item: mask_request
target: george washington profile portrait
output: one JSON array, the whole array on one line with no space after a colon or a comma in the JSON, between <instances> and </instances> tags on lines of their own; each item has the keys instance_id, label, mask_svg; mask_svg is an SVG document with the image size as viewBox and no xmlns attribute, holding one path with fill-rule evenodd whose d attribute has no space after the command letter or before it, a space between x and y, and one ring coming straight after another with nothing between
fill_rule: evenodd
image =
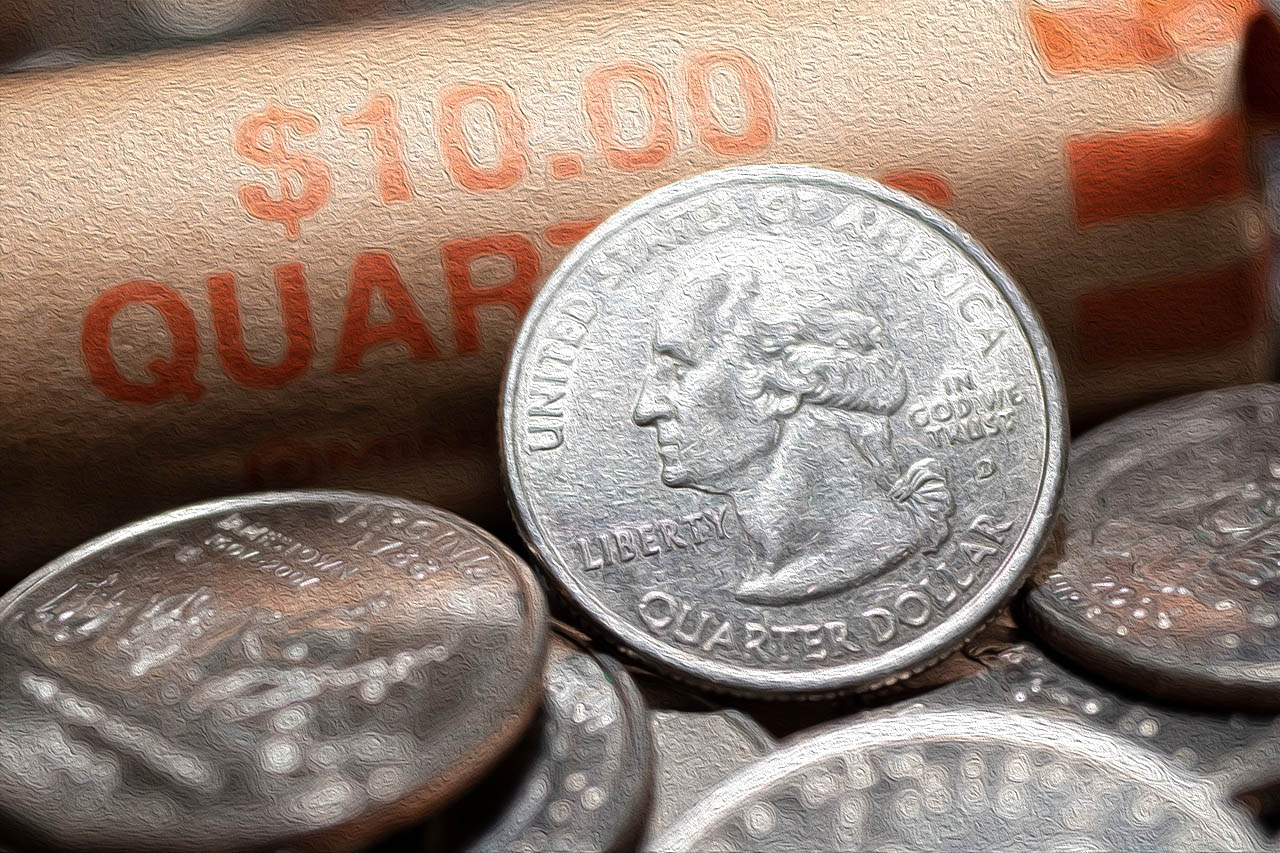
<instances>
[{"instance_id":1,"label":"george washington profile portrait","mask_svg":"<svg viewBox=\"0 0 1280 853\"><path fill-rule=\"evenodd\" d=\"M652 350L633 415L635 424L654 430L663 484L727 497L764 570L739 583L734 596L745 602L775 605L799 602L840 592L870 580L919 553L934 552L949 535L954 502L940 465L932 457L903 461L896 455L890 419L908 399L907 375L878 317L863 301L872 277L893 274L887 269L850 267L795 239L760 235L718 237L667 257L661 269L664 295L658 308Z\"/></svg>"}]
</instances>

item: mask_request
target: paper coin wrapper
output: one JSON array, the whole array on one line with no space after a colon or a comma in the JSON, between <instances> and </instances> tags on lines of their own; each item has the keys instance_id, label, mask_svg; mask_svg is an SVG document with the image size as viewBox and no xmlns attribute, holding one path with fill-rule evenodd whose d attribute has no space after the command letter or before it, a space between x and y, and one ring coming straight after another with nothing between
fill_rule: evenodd
<instances>
[{"instance_id":1,"label":"paper coin wrapper","mask_svg":"<svg viewBox=\"0 0 1280 853\"><path fill-rule=\"evenodd\" d=\"M198 498L253 489L320 485L370 489L429 500L491 525L505 517L495 444L497 384L518 319L550 271L595 223L644 193L700 171L747 163L808 163L877 179L932 203L978 237L1033 298L1057 347L1077 424L1174 392L1261 379L1270 369L1264 286L1266 231L1242 93L1246 35L1262 9L1239 0L1054 2L895 0L879 3L628 2L593 1L455 5L426 16L278 36L0 80L0 322L8 332L0 354L0 515L6 546L0 576L12 582L62 550L128 519ZM982 399L962 400L935 413L949 441L981 441ZM977 299L961 308L974 318L990 308Z\"/></svg>"}]
</instances>

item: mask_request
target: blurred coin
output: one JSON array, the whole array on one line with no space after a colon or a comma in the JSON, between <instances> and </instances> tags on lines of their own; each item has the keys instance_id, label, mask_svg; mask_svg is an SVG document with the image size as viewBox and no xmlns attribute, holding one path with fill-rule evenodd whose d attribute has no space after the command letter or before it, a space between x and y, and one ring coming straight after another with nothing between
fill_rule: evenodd
<instances>
[{"instance_id":1,"label":"blurred coin","mask_svg":"<svg viewBox=\"0 0 1280 853\"><path fill-rule=\"evenodd\" d=\"M437 807L470 784L521 735L538 702L547 626L543 597L528 568L492 537L456 516L425 505L372 495L319 491L257 495L198 504L135 523L88 543L37 572L0 600L0 807L6 838L19 831L35 846L103 850L235 850L283 845L331 850L356 849Z\"/></svg>"},{"instance_id":2,"label":"blurred coin","mask_svg":"<svg viewBox=\"0 0 1280 853\"><path fill-rule=\"evenodd\" d=\"M53 70L68 68L90 61L90 55L74 48L54 47L28 54L6 64L0 66L0 74Z\"/></svg>"},{"instance_id":3,"label":"blurred coin","mask_svg":"<svg viewBox=\"0 0 1280 853\"><path fill-rule=\"evenodd\" d=\"M992 653L981 653L982 671L921 697L920 703L954 709L956 701L988 706L996 704L1023 708L1038 715L1063 717L1126 739L1157 752L1190 771L1217 780L1227 793L1238 793L1266 781L1280 781L1280 718L1275 715L1215 712L1156 705L1107 689L1059 666L1034 647L1023 643Z\"/></svg>"},{"instance_id":4,"label":"blurred coin","mask_svg":"<svg viewBox=\"0 0 1280 853\"><path fill-rule=\"evenodd\" d=\"M159 37L194 40L209 39L247 29L257 22L269 7L265 0L129 0L137 17L148 31Z\"/></svg>"},{"instance_id":5,"label":"blurred coin","mask_svg":"<svg viewBox=\"0 0 1280 853\"><path fill-rule=\"evenodd\" d=\"M708 790L714 787L734 772L772 751L776 746L774 739L752 719L741 712L733 709L695 710L652 709L649 713L649 724L655 752L655 770L652 800L645 834L647 838L657 837L674 819Z\"/></svg>"},{"instance_id":6,"label":"blurred coin","mask_svg":"<svg viewBox=\"0 0 1280 853\"><path fill-rule=\"evenodd\" d=\"M1033 626L1050 644L1083 665L1137 690L1176 702L1194 702L1243 710L1280 708L1280 385L1255 385L1189 396L1132 412L1088 433L1073 445L1059 541L1040 566L1025 603Z\"/></svg>"},{"instance_id":7,"label":"blurred coin","mask_svg":"<svg viewBox=\"0 0 1280 853\"><path fill-rule=\"evenodd\" d=\"M1064 427L1060 380L1044 331L1019 289L973 241L928 208L878 184L798 165L727 169L676 183L624 208L580 243L553 274L526 317L508 370L503 409L503 449L509 487L523 534L560 589L612 640L655 665L710 687L759 694L875 688L923 667L953 649L1018 588L1053 515L1061 477Z\"/></svg>"},{"instance_id":8,"label":"blurred coin","mask_svg":"<svg viewBox=\"0 0 1280 853\"><path fill-rule=\"evenodd\" d=\"M633 848L649 797L652 759L644 705L635 684L622 666L607 656L594 654L555 634L548 650L542 713L521 743L482 785L449 810L441 820L441 835L429 847L472 851L610 851Z\"/></svg>"},{"instance_id":9,"label":"blurred coin","mask_svg":"<svg viewBox=\"0 0 1280 853\"><path fill-rule=\"evenodd\" d=\"M650 846L661 851L949 850L1072 851L1087 850L1262 850L1265 841L1243 813L1227 803L1217 787L1133 744L1076 723L992 708L930 709L914 706L864 716L797 740L742 771L706 795Z\"/></svg>"}]
</instances>

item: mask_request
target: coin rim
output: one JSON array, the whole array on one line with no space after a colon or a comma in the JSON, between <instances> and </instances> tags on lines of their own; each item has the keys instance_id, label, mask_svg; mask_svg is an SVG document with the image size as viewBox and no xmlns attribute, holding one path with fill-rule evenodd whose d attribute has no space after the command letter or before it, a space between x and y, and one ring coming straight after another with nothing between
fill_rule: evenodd
<instances>
[{"instance_id":1,"label":"coin rim","mask_svg":"<svg viewBox=\"0 0 1280 853\"><path fill-rule=\"evenodd\" d=\"M1065 400L1060 368L1038 313L1002 266L971 237L929 206L874 181L831 170L806 165L782 164L732 167L713 171L672 183L627 204L600 224L563 259L531 302L511 350L500 393L501 468L508 501L523 541L560 594L587 616L588 624L604 631L609 642L682 678L716 689L752 695L775 693L826 693L875 689L931 665L959 646L1020 589L1048 536L1063 486L1067 435ZM648 634L617 616L569 572L557 567L525 495L530 491L520 480L520 457L514 434L515 400L526 353L544 312L598 243L658 208L731 184L774 183L779 179L830 186L866 196L915 217L938 232L977 265L1006 302L1031 351L1045 405L1045 449L1037 498L1018 541L981 591L925 634L863 661L823 669L760 669L699 658Z\"/></svg>"},{"instance_id":2,"label":"coin rim","mask_svg":"<svg viewBox=\"0 0 1280 853\"><path fill-rule=\"evenodd\" d=\"M1199 663L1176 655L1163 658L1136 644L1125 644L1112 635L1093 631L1059 607L1054 597L1037 583L1028 587L1021 606L1028 624L1041 639L1087 669L1113 681L1133 687L1146 694L1182 702L1190 701L1214 707L1233 707L1241 710L1280 709L1280 661L1255 666L1251 675L1230 664ZM1263 382L1186 394L1132 410L1084 433L1072 443L1072 452L1077 455L1112 442L1116 436L1130 437L1142 423L1168 424L1176 416L1201 407L1207 401L1225 401L1236 404L1258 402L1256 395L1262 390L1274 397L1274 403L1280 407L1280 384ZM1036 573L1058 569L1060 560L1049 566L1038 566Z\"/></svg>"},{"instance_id":3,"label":"coin rim","mask_svg":"<svg viewBox=\"0 0 1280 853\"><path fill-rule=\"evenodd\" d=\"M488 772L522 735L541 702L550 624L545 597L533 571L523 559L489 532L447 510L418 501L359 490L309 489L259 492L202 501L139 519L93 538L49 562L0 596L0 622L4 621L31 590L53 576L121 542L171 526L236 510L339 501L373 502L419 512L425 509L446 516L449 522L477 537L509 562L512 575L523 595L531 650L523 690L513 691L511 711L499 720L497 728L480 739L442 771L424 779L422 784L395 801L374 804L343 821L301 829L281 823L271 830L275 841L264 839L252 842L270 845L289 842L308 842L329 837L342 837L354 827L377 826L385 816L394 821L376 831L375 836L385 834L425 818L461 794ZM140 850L156 849L145 831L125 838ZM412 804L413 818L399 816L397 809Z\"/></svg>"},{"instance_id":4,"label":"coin rim","mask_svg":"<svg viewBox=\"0 0 1280 853\"><path fill-rule=\"evenodd\" d=\"M548 658L539 682L541 687L550 681L550 646L559 642L572 652L590 658L618 700L622 713L627 753L623 760L634 759L640 761L640 767L633 766L631 775L640 777L627 811L602 849L606 851L629 849L626 843L634 841L648 814L652 796L652 779L656 758L652 737L648 727L648 707L637 684L623 665L610 655L592 647L562 625L553 622L548 645ZM491 824L464 844L452 844L449 848L457 853L484 853L488 851L506 850L528 839L524 837L530 826L530 822L498 824L511 813L509 809L491 816ZM546 692L544 688L539 698L539 708L545 708ZM513 787L524 785L528 777L513 780ZM530 734L526 729L521 736Z\"/></svg>"},{"instance_id":5,"label":"coin rim","mask_svg":"<svg viewBox=\"0 0 1280 853\"><path fill-rule=\"evenodd\" d=\"M732 774L693 804L644 850L671 852L702 849L692 846L714 821L718 821L783 775L818 765L825 759L854 753L863 754L886 743L909 747L927 737L982 738L1009 744L1025 744L1030 748L1063 749L1070 755L1087 756L1104 765L1118 765L1188 805L1188 811L1204 815L1212 808L1218 819L1212 829L1220 831L1234 817L1241 838L1251 838L1256 850L1267 849L1260 832L1242 810L1237 816L1224 792L1210 780L1184 770L1153 751L1072 720L1050 718L1006 708L978 707L929 708L921 705L887 708L881 713L834 723L801 735L764 758ZM1108 740L1117 748L1103 751L1093 748ZM1167 784L1176 778L1178 785L1175 789Z\"/></svg>"}]
</instances>

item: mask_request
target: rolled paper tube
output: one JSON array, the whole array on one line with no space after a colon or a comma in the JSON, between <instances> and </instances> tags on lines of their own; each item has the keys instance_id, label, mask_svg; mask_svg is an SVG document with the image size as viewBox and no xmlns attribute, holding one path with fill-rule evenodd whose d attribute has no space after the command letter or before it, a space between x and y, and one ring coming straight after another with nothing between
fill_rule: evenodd
<instances>
[{"instance_id":1,"label":"rolled paper tube","mask_svg":"<svg viewBox=\"0 0 1280 853\"><path fill-rule=\"evenodd\" d=\"M1197 16L1173 9L1047 2L912 0L859 4L798 0L783 7L740 0L534 2L450 6L423 16L308 31L0 79L0 472L0 577L15 580L68 546L141 514L205 496L298 485L369 488L432 501L486 523L505 517L494 446L498 377L519 318L550 271L593 224L644 193L696 172L745 163L806 162L878 179L936 205L981 240L1026 289L1045 318L1063 365L1074 415L1085 418L1178 390L1256 380L1267 374L1261 190L1251 183L1239 82L1243 32L1261 9L1236 2L1202 0ZM938 406L903 415L924 420L937 447L987 439L1010 395L955 377L939 388ZM990 308L977 299L960 308L971 318ZM927 248L903 241L903 258Z\"/></svg>"}]
</instances>

